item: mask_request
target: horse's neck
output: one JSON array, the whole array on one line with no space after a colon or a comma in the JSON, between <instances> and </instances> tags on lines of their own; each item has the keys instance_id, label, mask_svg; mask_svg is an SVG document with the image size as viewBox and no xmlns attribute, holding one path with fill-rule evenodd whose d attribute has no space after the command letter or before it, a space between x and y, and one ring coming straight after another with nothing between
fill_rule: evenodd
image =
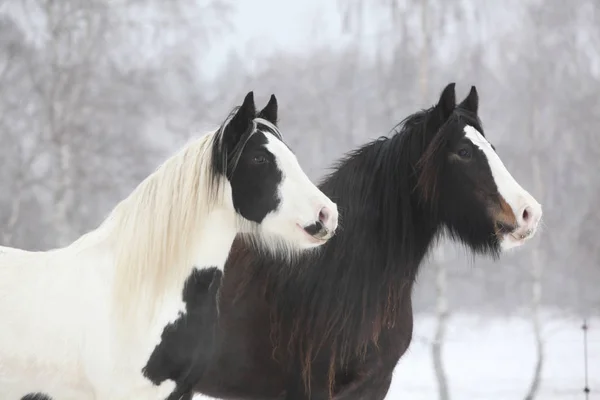
<instances>
[{"instance_id":1,"label":"horse's neck","mask_svg":"<svg viewBox=\"0 0 600 400\"><path fill-rule=\"evenodd\" d=\"M233 242L238 230L237 227L235 214L232 210L222 209L218 209L209 213L201 228L200 239L197 245L195 265L190 266L190 273L193 268L202 269L216 266L219 270L223 270Z\"/></svg>"},{"instance_id":2,"label":"horse's neck","mask_svg":"<svg viewBox=\"0 0 600 400\"><path fill-rule=\"evenodd\" d=\"M215 267L222 271L231 248L234 239L237 233L236 217L233 211L221 208L211 211L207 216L199 228L197 243L194 243L194 263L188 266L188 270L183 274L180 282L175 286L169 289L165 295L164 310L157 311L169 320L177 314L180 310L175 311L175 308L183 307L183 291L186 279L190 276L194 269L202 269ZM165 321L158 321L158 325L162 325Z\"/></svg>"},{"instance_id":3,"label":"horse's neck","mask_svg":"<svg viewBox=\"0 0 600 400\"><path fill-rule=\"evenodd\" d=\"M236 215L232 211L220 209L211 211L199 228L194 250L194 261L176 284L165 287L161 297L161 301L148 306L153 308L151 320L142 321L141 325L137 324L126 327L128 331L124 343L134 343L142 348L141 352L142 358L136 361L140 361L152 351L160 339L165 327L177 320L186 310L186 305L183 298L183 294L186 281L195 269L202 269L216 266L222 272L233 241L237 233ZM138 310L142 313L146 310ZM144 307L147 303L140 305Z\"/></svg>"},{"instance_id":4,"label":"horse's neck","mask_svg":"<svg viewBox=\"0 0 600 400\"><path fill-rule=\"evenodd\" d=\"M212 210L207 214L198 228L198 232L194 235L193 252L192 263L182 267L186 269L180 275L181 279L173 286L166 289L165 296L165 300L167 304L180 303L182 300L184 285L187 279L192 273L194 269L201 269L215 267L222 271L231 248L231 246L238 230L236 216L233 210L223 207ZM181 240L190 240L192 239L182 237ZM171 306L167 305L167 309Z\"/></svg>"},{"instance_id":5,"label":"horse's neck","mask_svg":"<svg viewBox=\"0 0 600 400\"><path fill-rule=\"evenodd\" d=\"M363 148L360 154L349 158L339 167L338 171L326 178L320 186L324 193L333 198L339 198L338 207L345 210L344 222L345 228L333 242L338 246L342 246L358 269L363 269L365 264L370 265L376 264L376 268L372 267L367 270L374 280L387 282L395 274L402 277L414 277L439 229L439 222L433 214L422 205L414 190L414 183L409 179L413 165L409 163L400 163L399 167L409 169L405 171L398 171L394 165L381 165L382 154L396 150L391 146L394 139L377 141ZM363 273L356 273L357 279L362 279ZM364 162L363 158L371 159L370 163ZM361 243L352 244L357 238Z\"/></svg>"}]
</instances>

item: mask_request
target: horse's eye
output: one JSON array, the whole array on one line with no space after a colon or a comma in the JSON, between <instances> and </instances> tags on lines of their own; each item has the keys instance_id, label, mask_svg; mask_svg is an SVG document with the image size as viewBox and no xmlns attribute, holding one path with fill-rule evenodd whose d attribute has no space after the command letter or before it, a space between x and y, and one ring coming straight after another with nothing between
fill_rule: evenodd
<instances>
[{"instance_id":1,"label":"horse's eye","mask_svg":"<svg viewBox=\"0 0 600 400\"><path fill-rule=\"evenodd\" d=\"M458 152L458 154L461 158L466 159L472 158L471 157L471 153L469 149L465 148L461 148Z\"/></svg>"},{"instance_id":2,"label":"horse's eye","mask_svg":"<svg viewBox=\"0 0 600 400\"><path fill-rule=\"evenodd\" d=\"M266 157L263 155L258 155L253 157L252 162L255 164L262 164L267 162L268 161Z\"/></svg>"}]
</instances>

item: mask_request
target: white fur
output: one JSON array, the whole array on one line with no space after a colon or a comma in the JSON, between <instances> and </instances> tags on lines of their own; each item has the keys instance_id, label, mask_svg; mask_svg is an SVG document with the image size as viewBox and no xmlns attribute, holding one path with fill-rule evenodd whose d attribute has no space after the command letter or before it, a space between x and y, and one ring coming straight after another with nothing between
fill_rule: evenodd
<instances>
[{"instance_id":1,"label":"white fur","mask_svg":"<svg viewBox=\"0 0 600 400\"><path fill-rule=\"evenodd\" d=\"M519 224L518 231L532 229L529 238L534 236L538 224L542 216L542 209L540 204L536 201L534 197L519 185L506 168L501 160L490 144L482 134L473 126L467 125L464 129L465 135L473 144L483 152L487 159L494 180L500 194L511 208L517 219L517 223ZM521 245L524 241L516 239L511 235L505 235L501 245L503 249L508 249ZM529 208L531 215L531 219L527 222L522 220L521 216L525 208Z\"/></svg>"},{"instance_id":2,"label":"white fur","mask_svg":"<svg viewBox=\"0 0 600 400\"><path fill-rule=\"evenodd\" d=\"M276 213L269 213L261 223L261 230L271 236L276 235L287 240L282 242L273 237L264 243L270 244L275 243L297 245L298 243L302 244L301 249L319 246L319 242L307 243L301 239L307 235L297 227L313 223L318 216L320 209L324 206L330 209L332 213L328 228L333 232L338 222L337 206L333 202L323 203L323 194L319 191L309 190L313 185L301 168L295 155L291 153L285 144L267 132L263 132L268 140L266 147L273 154L286 154L286 157L278 157L276 161L282 173L282 179L279 189L279 197L286 200L282 202ZM279 214L296 216L296 220L286 224L281 224L281 218ZM257 119L262 123L278 129L267 121L262 119ZM286 251L288 253L294 250L293 248ZM297 238L292 241L288 238Z\"/></svg>"},{"instance_id":3,"label":"white fur","mask_svg":"<svg viewBox=\"0 0 600 400\"><path fill-rule=\"evenodd\" d=\"M140 184L131 195L120 203L100 226L66 247L38 253L0 246L0 399L17 399L31 392L43 392L58 400L125 400L164 399L175 387L171 381L156 388L142 376L142 370L159 340L164 326L176 319L184 307L181 298L184 282L194 267L213 266L223 269L232 242L237 232L258 229L234 213L229 182L223 179L210 189L208 172L211 161L210 147L215 136L211 133L188 145ZM316 245L295 225L312 223L317 217L319 207L326 206L338 213L335 205L309 181L289 149L271 136L267 147L275 156L285 176L280 192L282 207L265 220L263 240L276 237L292 243L291 248L308 248Z\"/></svg>"}]
</instances>

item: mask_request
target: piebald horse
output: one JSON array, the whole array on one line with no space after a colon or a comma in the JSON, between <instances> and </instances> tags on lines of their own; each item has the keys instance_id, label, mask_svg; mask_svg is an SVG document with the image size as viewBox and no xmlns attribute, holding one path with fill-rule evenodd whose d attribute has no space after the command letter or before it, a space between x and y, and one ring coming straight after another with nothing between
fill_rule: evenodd
<instances>
[{"instance_id":1,"label":"piebald horse","mask_svg":"<svg viewBox=\"0 0 600 400\"><path fill-rule=\"evenodd\" d=\"M257 113L251 91L219 128L189 143L165 162L112 210L100 226L64 248L36 252L0 247L0 399L12 400L39 398L59 400L121 400L165 399L175 388L175 382L168 380L157 381L152 359L159 346L163 332L186 314L186 282L200 282L207 275L211 280L194 296L216 296L219 282L212 284L213 271L222 271L232 243L237 233L248 233L265 253L290 258L297 253L313 251L333 236L337 226L337 206L311 182L299 165L295 156L283 142L277 126L277 101L272 95L266 107ZM215 300L205 316L217 318ZM215 324L209 320L201 323Z\"/></svg>"},{"instance_id":2,"label":"piebald horse","mask_svg":"<svg viewBox=\"0 0 600 400\"><path fill-rule=\"evenodd\" d=\"M332 240L312 253L286 260L258 251L243 240L236 240L226 264L219 305L220 309L214 352L196 363L205 365L204 375L190 384L198 392L221 399L272 400L324 399L347 400L380 400L385 398L397 363L410 345L413 330L412 289L420 266L437 239L444 233L476 254L498 258L505 250L525 244L535 235L542 216L542 207L511 175L486 137L478 114L479 102L475 86L460 104L456 104L454 84L450 84L442 92L438 102L430 108L414 113L401 122L393 135L375 140L348 154L319 186L340 208L341 228ZM180 346L192 346L195 339L183 326L171 336L181 338ZM187 305L191 310L199 304L192 301Z\"/></svg>"}]
</instances>

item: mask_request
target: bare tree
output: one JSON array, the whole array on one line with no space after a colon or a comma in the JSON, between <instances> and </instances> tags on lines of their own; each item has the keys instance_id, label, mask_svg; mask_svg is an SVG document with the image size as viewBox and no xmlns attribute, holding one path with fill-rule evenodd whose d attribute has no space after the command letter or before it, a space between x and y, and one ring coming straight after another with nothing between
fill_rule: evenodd
<instances>
[{"instance_id":1,"label":"bare tree","mask_svg":"<svg viewBox=\"0 0 600 400\"><path fill-rule=\"evenodd\" d=\"M421 15L421 46L419 68L420 74L419 78L421 98L422 102L427 101L429 90L429 76L430 72L429 63L431 50L430 49L431 42L430 15L430 9L429 0L419 0Z\"/></svg>"},{"instance_id":2,"label":"bare tree","mask_svg":"<svg viewBox=\"0 0 600 400\"><path fill-rule=\"evenodd\" d=\"M531 251L531 270L532 284L531 288L532 292L531 297L531 317L534 333L536 352L536 361L532 378L525 400L532 400L536 397L541 381L542 371L544 360L544 340L542 332L543 328L541 319L542 293L543 261L541 257L539 245L536 243ZM543 197L543 184L541 174L541 169L539 155L535 154L531 156L531 164L533 175L535 193ZM534 109L531 116L532 123L530 131L532 135L537 136L536 121L536 110Z\"/></svg>"},{"instance_id":3,"label":"bare tree","mask_svg":"<svg viewBox=\"0 0 600 400\"><path fill-rule=\"evenodd\" d=\"M437 246L434 263L436 268L435 286L436 290L436 316L437 322L433 340L431 344L431 351L434 370L438 387L438 395L440 400L449 400L450 396L447 377L444 366L442 352L449 315L447 286L448 286L447 270L448 266L445 259L443 244L441 243ZM431 13L429 0L419 0L421 17L421 47L419 61L419 88L422 105L428 101L429 89L430 64L431 50L431 43L432 29L430 25Z\"/></svg>"},{"instance_id":4,"label":"bare tree","mask_svg":"<svg viewBox=\"0 0 600 400\"><path fill-rule=\"evenodd\" d=\"M4 34L0 40L0 74L5 70L12 74L0 93L0 124L2 135L10 135L16 151L9 151L10 170L4 169L6 183L11 185L11 196L6 196L6 207L0 212L1 230L5 244L14 237L24 200L31 200L44 210L44 220L35 223L49 225L44 246L64 245L102 218L108 207L152 169L147 164L154 153L148 148L154 144L144 136L157 119L171 120L187 114L182 124L189 125L190 117L203 106L202 80L196 77L200 60L196 55L206 48L213 37L225 29L229 4L223 0L210 0L194 4L181 0L165 3L152 0L125 0L113 2L98 0L24 0L5 5L5 20L11 22L13 17L32 40L28 54L12 58L10 49L1 47L7 40ZM147 20L134 15L151 15Z\"/></svg>"},{"instance_id":5,"label":"bare tree","mask_svg":"<svg viewBox=\"0 0 600 400\"><path fill-rule=\"evenodd\" d=\"M28 91L32 86L28 84L25 66L35 58L35 54L26 42L24 34L13 21L8 18L0 16L0 35L3 39L0 43L0 130L3 140L2 153L7 152L1 156L4 161L2 172L2 179L8 204L0 214L0 231L3 244L8 245L12 243L21 214L21 205L26 196L29 189L43 182L43 176L34 167L44 152L42 138L31 122L31 118L35 105L31 100L23 101L23 93Z\"/></svg>"},{"instance_id":6,"label":"bare tree","mask_svg":"<svg viewBox=\"0 0 600 400\"><path fill-rule=\"evenodd\" d=\"M90 101L93 90L95 70L103 63L100 59L105 53L102 48L106 23L107 9L101 2L95 1L65 0L67 1L41 0L35 4L24 3L25 12L29 14L31 21L40 18L44 21L44 38L41 62L30 60L27 70L40 106L38 117L41 124L43 141L48 145L48 154L51 161L49 188L52 193L52 221L56 231L56 244L64 245L73 239L73 222L68 214L74 205L74 183L77 167L75 153L86 153L85 131L80 129L86 125L85 120L90 112Z\"/></svg>"},{"instance_id":7,"label":"bare tree","mask_svg":"<svg viewBox=\"0 0 600 400\"><path fill-rule=\"evenodd\" d=\"M437 248L435 260L436 274L435 286L436 290L436 316L437 322L433 341L431 343L431 348L434 370L438 386L438 395L440 400L450 400L450 395L447 377L443 361L442 353L449 316L448 295L447 287L448 283L447 270L448 266L445 257L444 244L440 244Z\"/></svg>"}]
</instances>

